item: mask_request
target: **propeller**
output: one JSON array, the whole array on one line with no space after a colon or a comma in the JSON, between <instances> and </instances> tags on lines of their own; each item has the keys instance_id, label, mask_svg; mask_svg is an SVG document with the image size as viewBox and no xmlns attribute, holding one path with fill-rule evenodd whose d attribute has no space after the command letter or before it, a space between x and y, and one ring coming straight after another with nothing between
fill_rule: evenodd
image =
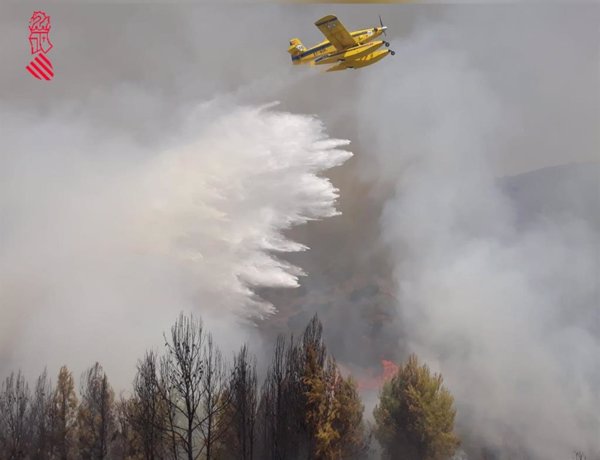
<instances>
[{"instance_id":1,"label":"propeller","mask_svg":"<svg viewBox=\"0 0 600 460\"><path fill-rule=\"evenodd\" d=\"M381 15L379 15L379 19L380 25L384 35L385 36L387 37L386 30L387 27L385 27L382 21Z\"/></svg>"}]
</instances>

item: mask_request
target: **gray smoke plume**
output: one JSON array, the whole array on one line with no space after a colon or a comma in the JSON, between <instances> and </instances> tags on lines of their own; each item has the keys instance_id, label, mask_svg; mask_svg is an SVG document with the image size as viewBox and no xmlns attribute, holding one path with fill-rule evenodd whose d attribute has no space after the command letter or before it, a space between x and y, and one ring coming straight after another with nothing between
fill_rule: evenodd
<instances>
[{"instance_id":1,"label":"gray smoke plume","mask_svg":"<svg viewBox=\"0 0 600 460\"><path fill-rule=\"evenodd\" d=\"M599 259L598 194L581 214L576 208L580 184L573 182L562 188L564 208L543 206L533 214L522 214L524 195L510 194L499 178L498 162L519 144L519 126L512 117L518 113L504 90L493 87L496 82L481 69L474 46L464 51L457 26L465 20L456 20L423 28L397 47L396 60L381 66L379 79L364 79L360 101L374 117L361 125L360 138L370 140L376 161L367 172L395 185L393 194L386 202L381 219L382 234L393 253L398 297L398 308L408 349L417 353L436 370L441 371L457 402L459 430L467 434L465 441L498 449L503 458L567 458L576 448L596 454L599 450L600 326L598 322L599 294ZM589 130L583 140L572 135L579 130L555 127L569 138L560 137L560 144L586 146L576 154L584 156L599 145ZM526 162L544 155L561 155L556 146L547 150L543 136L536 146L536 133L527 140ZM559 114L537 112L534 104L526 110L537 119L524 122L534 127ZM590 164L592 183L598 184L600 168ZM530 189L536 187L531 178L522 178ZM567 181L581 181L581 174L573 174ZM596 93L588 105L599 102ZM589 9L597 22L597 9Z\"/></svg>"}]
</instances>

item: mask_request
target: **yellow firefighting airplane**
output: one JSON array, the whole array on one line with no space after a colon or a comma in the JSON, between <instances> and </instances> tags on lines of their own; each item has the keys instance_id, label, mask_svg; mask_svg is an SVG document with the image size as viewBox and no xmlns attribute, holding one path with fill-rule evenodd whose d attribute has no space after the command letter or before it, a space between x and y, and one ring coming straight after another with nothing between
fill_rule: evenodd
<instances>
[{"instance_id":1,"label":"yellow firefighting airplane","mask_svg":"<svg viewBox=\"0 0 600 460\"><path fill-rule=\"evenodd\" d=\"M291 39L288 51L291 55L293 64L300 64L309 63L313 65L337 64L327 69L327 71L334 71L368 66L377 62L389 54L394 56L395 52L388 49L376 51L383 45L389 48L389 42L382 40L372 41L382 34L386 35L385 30L388 28L383 25L380 17L380 27L376 27L349 32L335 16L329 15L318 20L315 24L325 36L328 39L308 49L306 49L298 38Z\"/></svg>"}]
</instances>

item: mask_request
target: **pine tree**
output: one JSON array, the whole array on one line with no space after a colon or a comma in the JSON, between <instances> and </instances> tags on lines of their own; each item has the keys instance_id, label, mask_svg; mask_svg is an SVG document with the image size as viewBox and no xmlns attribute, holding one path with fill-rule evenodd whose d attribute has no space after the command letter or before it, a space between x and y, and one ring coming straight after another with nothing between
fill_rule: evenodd
<instances>
[{"instance_id":1,"label":"pine tree","mask_svg":"<svg viewBox=\"0 0 600 460\"><path fill-rule=\"evenodd\" d=\"M278 337L273 360L262 389L258 413L257 451L260 458L273 459L347 459L364 457L368 445L362 420L363 408L353 381L342 376L334 359L328 356L322 335L323 327L316 314L308 324L300 340L294 341L292 336L287 344L282 337Z\"/></svg>"},{"instance_id":2,"label":"pine tree","mask_svg":"<svg viewBox=\"0 0 600 460\"><path fill-rule=\"evenodd\" d=\"M48 379L46 370L44 370L37 380L32 400L29 421L31 432L30 452L32 459L38 460L42 460L50 458L51 442L52 404L52 389L50 380Z\"/></svg>"},{"instance_id":3,"label":"pine tree","mask_svg":"<svg viewBox=\"0 0 600 460\"><path fill-rule=\"evenodd\" d=\"M79 457L101 460L108 456L110 442L114 439L115 429L114 393L108 382L107 376L99 363L96 363L84 373L81 379L81 388L80 392L82 400L78 410L78 423Z\"/></svg>"},{"instance_id":4,"label":"pine tree","mask_svg":"<svg viewBox=\"0 0 600 460\"><path fill-rule=\"evenodd\" d=\"M200 431L204 444L204 455L207 460L215 457L215 452L219 447L219 443L226 434L229 422L225 416L228 412L231 399L231 393L227 391L227 385L230 380L220 351L214 343L211 333L209 333L203 350L204 374L201 384L201 396L200 411L202 415L199 425Z\"/></svg>"},{"instance_id":5,"label":"pine tree","mask_svg":"<svg viewBox=\"0 0 600 460\"><path fill-rule=\"evenodd\" d=\"M165 451L164 447L168 420L167 413L168 409L167 404L162 397L163 393L158 376L158 365L157 358L154 352L147 352L143 360L138 362L137 371L133 386L134 393L131 399L122 402L120 408L131 431L130 438L136 449L143 453L143 457L148 460L160 459L165 457Z\"/></svg>"},{"instance_id":6,"label":"pine tree","mask_svg":"<svg viewBox=\"0 0 600 460\"><path fill-rule=\"evenodd\" d=\"M326 371L316 360L313 352L308 349L305 372L303 379L306 386L306 420L314 439L312 457L327 459L339 459L340 455L338 442L340 437L339 433L335 430L333 424L338 414L339 407L336 400L334 389L337 372L333 360L328 360Z\"/></svg>"},{"instance_id":7,"label":"pine tree","mask_svg":"<svg viewBox=\"0 0 600 460\"><path fill-rule=\"evenodd\" d=\"M449 458L459 445L459 440L453 432L455 413L452 396L444 386L442 376L438 374L432 375L426 365L420 366L416 355L411 355L407 363L399 369L396 375L389 381L385 383L380 396L380 400L374 411L376 426L375 435L382 446L388 459L424 460L441 460Z\"/></svg>"},{"instance_id":8,"label":"pine tree","mask_svg":"<svg viewBox=\"0 0 600 460\"><path fill-rule=\"evenodd\" d=\"M330 383L335 399L335 416L332 422L333 429L339 434L334 445L341 458L345 459L356 458L364 458L369 442L366 436L362 417L364 408L359 396L356 385L351 376L344 378L340 373L333 360L333 369L328 372Z\"/></svg>"},{"instance_id":9,"label":"pine tree","mask_svg":"<svg viewBox=\"0 0 600 460\"><path fill-rule=\"evenodd\" d=\"M315 366L315 362L310 356L307 362L307 372L304 378L307 387L306 392L307 405L306 410L307 422L312 427L315 439L314 444L313 458L326 459L342 459L357 458L364 454L367 446L362 418L363 408L354 383L350 377L346 379L341 374L334 359L329 356L325 367Z\"/></svg>"},{"instance_id":10,"label":"pine tree","mask_svg":"<svg viewBox=\"0 0 600 460\"><path fill-rule=\"evenodd\" d=\"M247 346L244 345L234 359L234 368L229 382L227 391L229 403L226 410L222 415L223 422L228 424L229 428L227 432L218 458L242 460L250 460L254 458L256 448L257 420L257 380L255 360L250 358Z\"/></svg>"},{"instance_id":11,"label":"pine tree","mask_svg":"<svg viewBox=\"0 0 600 460\"><path fill-rule=\"evenodd\" d=\"M202 423L201 405L203 394L203 382L206 370L206 364L202 354L205 340L202 322L191 316L187 317L181 313L176 323L172 326L170 337L165 339L167 354L161 359L160 368L160 386L163 400L167 406L167 430L171 445L170 449L173 457L179 458L179 451L184 450L184 458L191 460L196 459L205 446L199 440L199 430Z\"/></svg>"},{"instance_id":12,"label":"pine tree","mask_svg":"<svg viewBox=\"0 0 600 460\"><path fill-rule=\"evenodd\" d=\"M20 371L16 374L12 373L6 379L1 386L0 397L0 449L6 456L6 458L13 459L25 458L28 451L31 432L28 421L30 406L30 393L28 385Z\"/></svg>"},{"instance_id":13,"label":"pine tree","mask_svg":"<svg viewBox=\"0 0 600 460\"><path fill-rule=\"evenodd\" d=\"M74 458L75 436L76 432L77 402L72 375L66 366L62 366L59 373L56 387L53 394L51 412L51 440L53 457L63 460Z\"/></svg>"}]
</instances>

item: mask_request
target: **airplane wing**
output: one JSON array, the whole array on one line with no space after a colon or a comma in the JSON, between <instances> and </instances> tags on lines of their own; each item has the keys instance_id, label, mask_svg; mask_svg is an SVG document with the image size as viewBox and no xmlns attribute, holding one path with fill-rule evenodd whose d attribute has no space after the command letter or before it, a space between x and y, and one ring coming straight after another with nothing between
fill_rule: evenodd
<instances>
[{"instance_id":1,"label":"airplane wing","mask_svg":"<svg viewBox=\"0 0 600 460\"><path fill-rule=\"evenodd\" d=\"M329 15L318 20L315 24L335 48L339 51L355 46L357 43L340 21L334 15Z\"/></svg>"}]
</instances>

